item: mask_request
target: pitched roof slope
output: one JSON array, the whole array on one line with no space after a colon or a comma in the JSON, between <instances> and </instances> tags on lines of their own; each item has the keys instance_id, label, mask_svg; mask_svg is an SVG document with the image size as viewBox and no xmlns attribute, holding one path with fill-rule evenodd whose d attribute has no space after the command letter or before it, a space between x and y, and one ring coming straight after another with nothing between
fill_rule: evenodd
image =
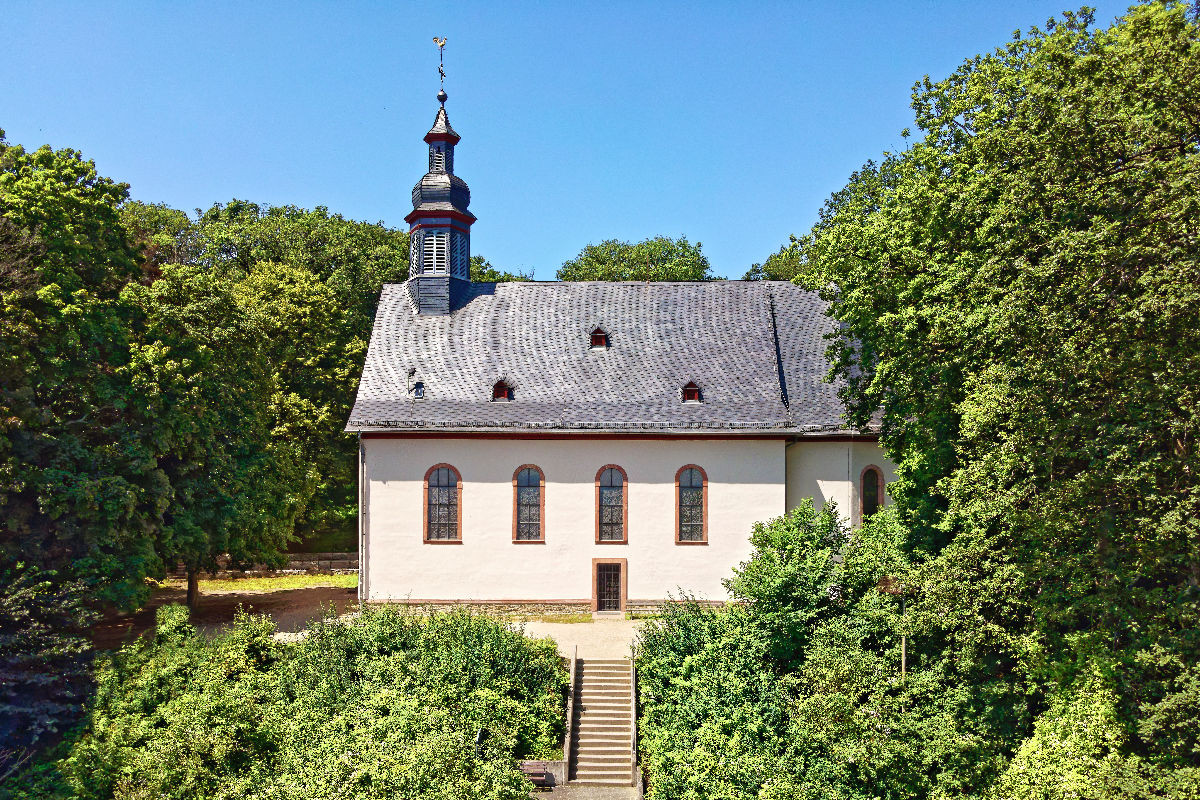
<instances>
[{"instance_id":1,"label":"pitched roof slope","mask_svg":"<svg viewBox=\"0 0 1200 800\"><path fill-rule=\"evenodd\" d=\"M404 283L384 286L357 398L346 430L490 428L619 430L639 429L824 431L845 429L836 387L823 382L825 336L834 323L824 315L826 305L816 295L785 282L719 281L686 283L600 282L468 283L448 316L420 316L413 311ZM682 386L694 381L702 390L702 403L682 403ZM512 401L492 401L492 385L502 380L512 387ZM609 335L608 348L591 349L590 333L599 326ZM411 389L418 380L424 385L424 398L415 399Z\"/></svg>"}]
</instances>

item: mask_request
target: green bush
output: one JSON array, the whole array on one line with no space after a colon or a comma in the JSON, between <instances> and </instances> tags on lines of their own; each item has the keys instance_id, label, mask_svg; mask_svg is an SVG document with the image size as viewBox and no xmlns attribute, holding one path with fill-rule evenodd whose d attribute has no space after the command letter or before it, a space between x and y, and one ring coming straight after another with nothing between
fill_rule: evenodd
<instances>
[{"instance_id":1,"label":"green bush","mask_svg":"<svg viewBox=\"0 0 1200 800\"><path fill-rule=\"evenodd\" d=\"M782 517L754 527L752 557L738 568L727 585L739 603L720 610L703 607L689 598L668 605L661 617L647 622L638 638L639 746L651 798L908 797L921 779L880 732L895 712L900 691L899 637L902 621L897 600L876 588L885 577L901 582L908 567L898 551L899 528L890 512L880 512L852 536L837 520L836 507L817 512L809 500ZM889 772L887 788L876 784L880 772Z\"/></svg>"},{"instance_id":2,"label":"green bush","mask_svg":"<svg viewBox=\"0 0 1200 800\"><path fill-rule=\"evenodd\" d=\"M515 767L518 758L551 756L562 739L567 678L552 642L526 639L520 631L492 619L458 611L424 617L389 608L369 609L353 622L321 621L299 644L278 643L269 618L240 615L230 630L210 640L196 634L181 606L160 608L154 641L136 641L99 664L97 694L86 727L57 766L63 796L86 798L527 798L530 785ZM486 732L477 753L476 738L480 728Z\"/></svg>"}]
</instances>

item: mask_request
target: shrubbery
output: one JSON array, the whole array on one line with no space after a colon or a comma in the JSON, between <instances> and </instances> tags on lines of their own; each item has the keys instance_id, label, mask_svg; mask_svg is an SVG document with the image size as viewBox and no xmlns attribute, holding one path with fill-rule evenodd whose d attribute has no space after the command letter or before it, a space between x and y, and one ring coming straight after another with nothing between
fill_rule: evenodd
<instances>
[{"instance_id":1,"label":"shrubbery","mask_svg":"<svg viewBox=\"0 0 1200 800\"><path fill-rule=\"evenodd\" d=\"M752 555L726 584L738 602L724 609L707 608L688 598L668 606L661 618L647 622L638 640L639 742L650 798L838 798L846 800L961 797L1014 798L1200 798L1195 751L1187 749L1197 724L1194 712L1200 692L1200 667L1170 663L1145 665L1147 669L1184 672L1165 699L1144 705L1139 719L1131 721L1120 705L1118 663L1102 658L1102 649L1084 633L1075 638L1078 677L1061 688L1038 679L1037 664L997 660L989 644L997 630L963 629L953 616L936 613L919 599L935 589L938 561L910 562L903 554L903 530L891 508L879 512L853 534L838 522L831 507L817 513L809 500L785 516L754 527ZM1154 737L1157 752L1151 758L1138 753L1134 739ZM907 674L901 675L901 638L906 636Z\"/></svg>"},{"instance_id":2,"label":"shrubbery","mask_svg":"<svg viewBox=\"0 0 1200 800\"><path fill-rule=\"evenodd\" d=\"M161 608L154 640L134 642L99 664L97 695L85 727L55 767L56 775L24 796L40 797L52 789L67 798L525 798L530 785L516 768L516 758L554 756L562 736L567 677L552 641L531 639L497 621L460 612L423 617L389 608L365 611L354 623L321 622L297 645L275 641L273 624L265 617L240 616L229 631L210 640L196 634L181 607ZM476 737L481 727L485 732L477 752Z\"/></svg>"},{"instance_id":3,"label":"shrubbery","mask_svg":"<svg viewBox=\"0 0 1200 800\"><path fill-rule=\"evenodd\" d=\"M906 755L886 729L897 724L898 696L905 690L900 681L900 635L902 620L897 599L877 589L882 578L902 579L907 567L897 548L898 528L892 516L883 511L852 536L837 520L835 507L816 512L809 500L783 517L754 527L752 556L726 584L740 603L717 611L689 599L669 605L660 619L647 622L638 639L640 746L651 798L907 797L913 793L905 783ZM885 786L875 785L876 776L891 770Z\"/></svg>"}]
</instances>

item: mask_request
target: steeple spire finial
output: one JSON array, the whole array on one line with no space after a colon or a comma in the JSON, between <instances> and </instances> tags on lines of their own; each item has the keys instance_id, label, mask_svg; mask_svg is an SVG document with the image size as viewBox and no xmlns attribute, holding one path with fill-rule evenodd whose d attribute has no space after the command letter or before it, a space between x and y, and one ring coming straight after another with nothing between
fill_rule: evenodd
<instances>
[{"instance_id":1,"label":"steeple spire finial","mask_svg":"<svg viewBox=\"0 0 1200 800\"><path fill-rule=\"evenodd\" d=\"M409 276L409 295L418 314L447 315L470 280L470 227L477 218L469 211L470 191L466 183L454 173L454 150L461 138L450 125L445 105L447 96L444 90L444 54L445 38L433 37L439 49L439 74L443 87L436 96L440 104L432 127L423 139L428 145L428 171L414 187L412 193L413 210L404 218L410 225Z\"/></svg>"},{"instance_id":2,"label":"steeple spire finial","mask_svg":"<svg viewBox=\"0 0 1200 800\"><path fill-rule=\"evenodd\" d=\"M444 82L446 75L444 68L444 47L447 41L445 37L439 38L435 36L432 41L439 47L439 75L440 89L437 98L443 107L448 97L444 90Z\"/></svg>"}]
</instances>

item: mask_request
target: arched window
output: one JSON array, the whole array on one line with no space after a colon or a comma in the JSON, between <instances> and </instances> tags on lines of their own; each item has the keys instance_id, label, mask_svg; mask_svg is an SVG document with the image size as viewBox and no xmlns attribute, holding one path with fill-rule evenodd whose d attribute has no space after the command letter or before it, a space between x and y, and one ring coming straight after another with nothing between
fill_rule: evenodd
<instances>
[{"instance_id":1,"label":"arched window","mask_svg":"<svg viewBox=\"0 0 1200 800\"><path fill-rule=\"evenodd\" d=\"M883 503L883 490L884 484L881 471L876 466L869 466L863 470L861 478L861 516L864 521L879 510Z\"/></svg>"},{"instance_id":2,"label":"arched window","mask_svg":"<svg viewBox=\"0 0 1200 800\"><path fill-rule=\"evenodd\" d=\"M626 476L623 470L615 465L607 465L599 470L596 477L597 515L597 531L596 542L601 543L626 543L627 509Z\"/></svg>"},{"instance_id":3,"label":"arched window","mask_svg":"<svg viewBox=\"0 0 1200 800\"><path fill-rule=\"evenodd\" d=\"M602 329L598 327L590 333L590 347L593 349L604 349L608 347L608 334Z\"/></svg>"},{"instance_id":4,"label":"arched window","mask_svg":"<svg viewBox=\"0 0 1200 800\"><path fill-rule=\"evenodd\" d=\"M533 465L524 465L516 470L513 477L514 493L514 521L513 542L544 542L544 477L539 468Z\"/></svg>"},{"instance_id":5,"label":"arched window","mask_svg":"<svg viewBox=\"0 0 1200 800\"><path fill-rule=\"evenodd\" d=\"M430 468L426 475L424 483L425 505L425 541L429 543L461 543L461 497L462 483L458 472L449 464L439 464Z\"/></svg>"},{"instance_id":6,"label":"arched window","mask_svg":"<svg viewBox=\"0 0 1200 800\"><path fill-rule=\"evenodd\" d=\"M499 381L493 385L493 401L508 401L512 400L513 395L511 387L505 381Z\"/></svg>"},{"instance_id":7,"label":"arched window","mask_svg":"<svg viewBox=\"0 0 1200 800\"><path fill-rule=\"evenodd\" d=\"M692 402L697 403L701 402L701 394L699 386L693 382L689 382L682 388L682 396L683 402Z\"/></svg>"},{"instance_id":8,"label":"arched window","mask_svg":"<svg viewBox=\"0 0 1200 800\"><path fill-rule=\"evenodd\" d=\"M707 542L707 525L706 502L707 476L699 466L687 465L678 471L676 477L676 502L677 544L703 544Z\"/></svg>"}]
</instances>

